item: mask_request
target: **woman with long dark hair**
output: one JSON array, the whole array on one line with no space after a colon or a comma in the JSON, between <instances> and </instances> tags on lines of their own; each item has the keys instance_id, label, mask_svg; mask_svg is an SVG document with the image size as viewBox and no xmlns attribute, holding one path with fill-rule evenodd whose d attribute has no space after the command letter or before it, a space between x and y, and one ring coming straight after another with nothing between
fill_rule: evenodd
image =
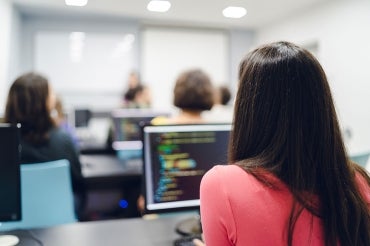
<instances>
[{"instance_id":1,"label":"woman with long dark hair","mask_svg":"<svg viewBox=\"0 0 370 246\"><path fill-rule=\"evenodd\" d=\"M27 73L17 78L10 87L5 112L5 122L13 124L21 123L21 164L28 164L52 161L62 159L66 159L70 162L71 171L72 185L76 200L76 211L79 215L83 206L85 198L85 186L81 171L81 165L79 160L77 151L70 136L57 126L56 119L53 118L53 113L55 109L56 97L47 79L36 73Z\"/></svg>"},{"instance_id":2,"label":"woman with long dark hair","mask_svg":"<svg viewBox=\"0 0 370 246\"><path fill-rule=\"evenodd\" d=\"M201 185L201 217L206 244L210 246L221 245L318 245L343 246L358 245L366 246L370 245L370 180L368 174L360 167L348 159L343 142L329 86L324 72L318 61L306 50L287 42L278 42L262 46L249 53L241 63L239 73L239 87L235 103L234 126L231 136L229 150L229 165L215 167L204 176Z\"/></svg>"}]
</instances>

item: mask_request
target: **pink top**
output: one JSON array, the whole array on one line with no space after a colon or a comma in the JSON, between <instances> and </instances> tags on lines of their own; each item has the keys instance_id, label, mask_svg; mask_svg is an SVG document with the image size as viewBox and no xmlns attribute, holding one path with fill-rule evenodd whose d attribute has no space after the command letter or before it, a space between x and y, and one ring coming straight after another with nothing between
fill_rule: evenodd
<instances>
[{"instance_id":1,"label":"pink top","mask_svg":"<svg viewBox=\"0 0 370 246\"><path fill-rule=\"evenodd\" d=\"M200 189L201 211L201 216L205 240L207 246L249 245L264 246L275 245L273 246L287 245L287 221L290 215L293 200L291 194L285 185L275 177L271 175L272 180L276 181L279 188L279 190L268 188L260 182L252 175L246 172L241 168L235 165L228 165L226 166L216 166L206 173L202 180ZM322 227L320 219L314 216L304 209L296 224L293 239L293 245L324 245ZM359 186L362 191L364 196L370 207L370 189L363 178L358 177ZM312 222L312 231L309 229Z\"/></svg>"}]
</instances>

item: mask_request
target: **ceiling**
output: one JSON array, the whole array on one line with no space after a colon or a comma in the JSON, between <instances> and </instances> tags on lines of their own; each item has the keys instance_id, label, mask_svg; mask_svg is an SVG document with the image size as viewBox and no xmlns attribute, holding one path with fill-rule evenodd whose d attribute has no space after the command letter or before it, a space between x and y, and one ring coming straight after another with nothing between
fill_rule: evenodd
<instances>
[{"instance_id":1,"label":"ceiling","mask_svg":"<svg viewBox=\"0 0 370 246\"><path fill-rule=\"evenodd\" d=\"M163 13L154 13L146 10L146 6L149 0L89 0L87 6L83 7L69 7L64 4L64 0L12 0L21 11L30 14L55 14L64 16L67 15L101 16L118 17L138 19L140 23L145 24L174 25L227 28L256 29L260 27L280 20L292 15L297 15L314 8L318 8L322 5L333 0L169 0L171 3L170 11ZM229 5L240 6L247 8L247 15L240 19L228 19L223 17L222 10Z\"/></svg>"}]
</instances>

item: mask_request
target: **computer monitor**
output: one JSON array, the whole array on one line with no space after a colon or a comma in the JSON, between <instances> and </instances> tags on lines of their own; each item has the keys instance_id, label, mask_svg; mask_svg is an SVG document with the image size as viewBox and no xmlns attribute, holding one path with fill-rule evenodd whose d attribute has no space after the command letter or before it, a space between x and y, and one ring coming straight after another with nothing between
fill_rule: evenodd
<instances>
[{"instance_id":1,"label":"computer monitor","mask_svg":"<svg viewBox=\"0 0 370 246\"><path fill-rule=\"evenodd\" d=\"M20 175L20 154L19 131L19 126L15 126L1 122L0 127L0 198L0 230L1 228L1 222L6 222L21 221L21 198ZM0 239L1 245L16 245L19 241L19 237L12 235L0 235Z\"/></svg>"},{"instance_id":2,"label":"computer monitor","mask_svg":"<svg viewBox=\"0 0 370 246\"><path fill-rule=\"evenodd\" d=\"M227 153L231 124L205 124L201 125L182 125L160 126L146 126L143 128L144 150L145 207L146 213L156 213L183 210L199 209L199 188L202 177L205 173L215 165L227 163Z\"/></svg>"},{"instance_id":3,"label":"computer monitor","mask_svg":"<svg viewBox=\"0 0 370 246\"><path fill-rule=\"evenodd\" d=\"M84 127L84 128L88 127L90 119L91 119L92 115L91 111L88 109L74 109L74 124L75 128L77 128Z\"/></svg>"},{"instance_id":4,"label":"computer monitor","mask_svg":"<svg viewBox=\"0 0 370 246\"><path fill-rule=\"evenodd\" d=\"M21 218L21 205L20 170L20 156L19 133L19 127L8 124L2 123L0 126L0 192L0 222L15 221L19 221Z\"/></svg>"},{"instance_id":5,"label":"computer monitor","mask_svg":"<svg viewBox=\"0 0 370 246\"><path fill-rule=\"evenodd\" d=\"M167 116L171 115L167 112L154 111L149 109L120 109L112 111L113 127L113 139L112 148L117 151L124 150L142 150L143 146L142 141L142 134L141 125L149 123L153 118L160 116ZM139 155L141 156L141 151Z\"/></svg>"}]
</instances>

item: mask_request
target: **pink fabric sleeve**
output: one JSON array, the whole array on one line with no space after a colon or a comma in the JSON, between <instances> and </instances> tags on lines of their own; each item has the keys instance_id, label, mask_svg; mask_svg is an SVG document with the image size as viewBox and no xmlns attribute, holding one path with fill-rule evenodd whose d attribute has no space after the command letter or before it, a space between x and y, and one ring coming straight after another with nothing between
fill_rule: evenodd
<instances>
[{"instance_id":1,"label":"pink fabric sleeve","mask_svg":"<svg viewBox=\"0 0 370 246\"><path fill-rule=\"evenodd\" d=\"M223 186L222 177L221 173L218 171L220 167L216 166L205 174L202 180L200 188L201 218L202 225L206 246L222 246L235 245L236 231L235 224L226 190Z\"/></svg>"},{"instance_id":2,"label":"pink fabric sleeve","mask_svg":"<svg viewBox=\"0 0 370 246\"><path fill-rule=\"evenodd\" d=\"M356 173L356 178L357 184L361 193L361 194L366 202L367 202L369 209L370 207L370 188L367 183L367 182L363 176L362 178L362 175L358 173Z\"/></svg>"}]
</instances>

